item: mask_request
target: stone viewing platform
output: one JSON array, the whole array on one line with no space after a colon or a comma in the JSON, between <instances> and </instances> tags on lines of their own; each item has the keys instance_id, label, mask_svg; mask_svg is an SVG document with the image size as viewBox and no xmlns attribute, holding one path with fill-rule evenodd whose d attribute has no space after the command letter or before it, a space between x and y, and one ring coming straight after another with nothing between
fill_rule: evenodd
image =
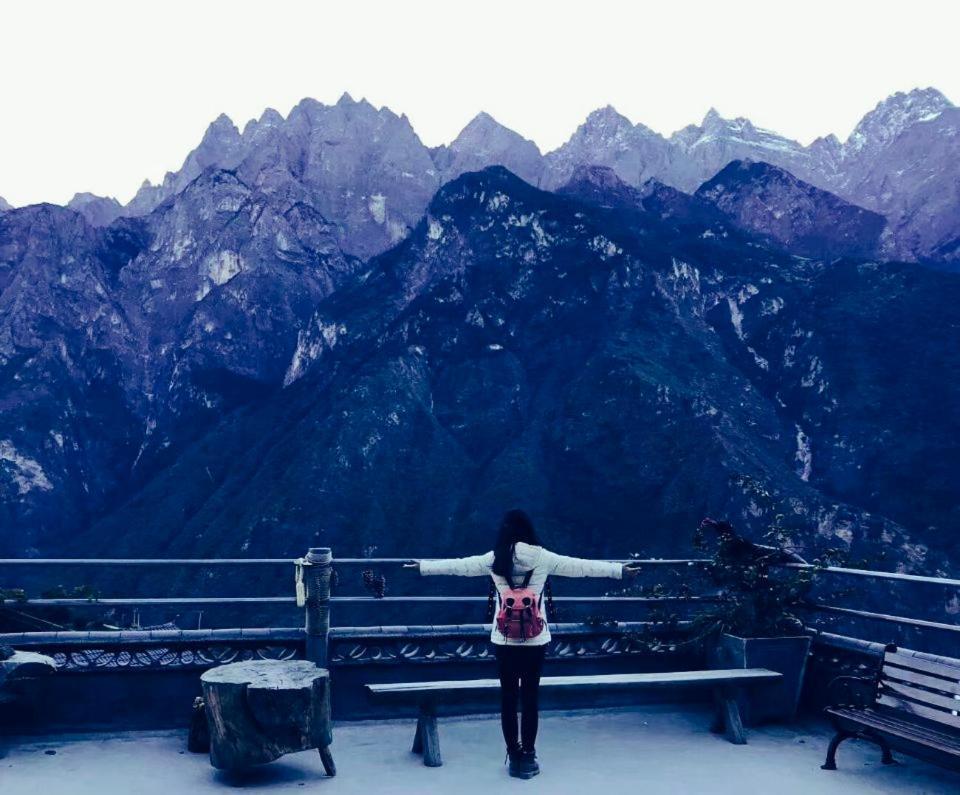
<instances>
[{"instance_id":1,"label":"stone viewing platform","mask_svg":"<svg viewBox=\"0 0 960 795\"><path fill-rule=\"evenodd\" d=\"M899 765L883 767L876 749L865 743L847 742L841 751L841 769L830 774L819 769L831 731L820 719L754 729L748 745L734 748L708 730L708 711L703 707L666 705L614 711L548 712L542 716L540 750L543 772L531 781L515 785L506 775L498 720L491 717L449 718L444 728L445 766L427 769L409 749L409 721L338 722L333 749L339 770L337 778L326 778L316 751L291 754L237 778L211 769L205 756L184 753L184 732L138 733L12 738L12 746L0 763L0 780L5 795L61 791L67 781L71 795L98 795L120 792L154 795L222 793L236 787L258 792L387 793L455 792L462 795L497 792L522 785L525 792L582 795L586 792L743 795L744 791L782 795L872 795L916 793L947 795L957 792L957 774L903 756Z\"/></svg>"}]
</instances>

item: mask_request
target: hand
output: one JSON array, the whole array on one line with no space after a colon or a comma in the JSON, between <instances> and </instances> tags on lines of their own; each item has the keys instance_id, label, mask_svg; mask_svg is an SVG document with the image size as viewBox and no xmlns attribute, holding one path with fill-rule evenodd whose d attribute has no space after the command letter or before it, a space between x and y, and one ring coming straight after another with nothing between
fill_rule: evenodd
<instances>
[{"instance_id":1,"label":"hand","mask_svg":"<svg viewBox=\"0 0 960 795\"><path fill-rule=\"evenodd\" d=\"M406 569L419 569L420 565L419 561L411 560L402 564L402 567Z\"/></svg>"},{"instance_id":2,"label":"hand","mask_svg":"<svg viewBox=\"0 0 960 795\"><path fill-rule=\"evenodd\" d=\"M641 572L641 567L639 563L634 563L630 564L623 564L623 578L632 578L637 576Z\"/></svg>"}]
</instances>

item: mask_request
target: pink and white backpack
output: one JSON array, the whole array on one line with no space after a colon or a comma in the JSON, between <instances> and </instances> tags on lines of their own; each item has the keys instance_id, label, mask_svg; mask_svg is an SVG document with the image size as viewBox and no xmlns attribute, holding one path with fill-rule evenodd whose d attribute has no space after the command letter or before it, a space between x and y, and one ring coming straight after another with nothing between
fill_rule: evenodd
<instances>
[{"instance_id":1,"label":"pink and white backpack","mask_svg":"<svg viewBox=\"0 0 960 795\"><path fill-rule=\"evenodd\" d=\"M521 588L514 587L511 580L509 589L500 594L500 608L496 617L496 626L499 632L509 640L518 640L523 641L535 638L544 630L546 623L541 612L541 597L528 586L534 570L525 573Z\"/></svg>"}]
</instances>

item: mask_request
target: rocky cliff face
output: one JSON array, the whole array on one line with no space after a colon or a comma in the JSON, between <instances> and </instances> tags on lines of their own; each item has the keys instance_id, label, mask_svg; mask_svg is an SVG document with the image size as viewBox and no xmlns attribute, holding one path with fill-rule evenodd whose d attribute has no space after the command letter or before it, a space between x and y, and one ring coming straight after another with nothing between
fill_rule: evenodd
<instances>
[{"instance_id":1,"label":"rocky cliff face","mask_svg":"<svg viewBox=\"0 0 960 795\"><path fill-rule=\"evenodd\" d=\"M123 496L151 472L174 461L179 448L216 420L278 387L316 304L354 271L357 262L339 251L331 226L297 196L267 195L248 186L231 172L208 171L145 219L122 219L106 229L93 228L78 212L45 205L5 213L0 220L0 444L0 489L4 494L4 527L20 527L22 535L3 534L2 543L21 550L56 541Z\"/></svg>"},{"instance_id":2,"label":"rocky cliff face","mask_svg":"<svg viewBox=\"0 0 960 795\"><path fill-rule=\"evenodd\" d=\"M143 403L141 384L135 383L140 348L134 326L116 295L116 275L97 254L97 235L79 214L46 204L3 213L0 217L0 451L0 523L3 546L22 552L82 525L115 491L135 443L131 432Z\"/></svg>"},{"instance_id":3,"label":"rocky cliff face","mask_svg":"<svg viewBox=\"0 0 960 795\"><path fill-rule=\"evenodd\" d=\"M703 235L710 227L674 226L634 203L540 192L500 168L455 179L438 194L408 241L371 263L360 276L318 302L287 369L284 387L229 415L180 451L175 465L158 469L125 504L98 518L76 544L104 544L122 553L187 550L202 555L237 547L249 554L291 552L318 541L351 551L374 545L384 555L425 547L440 554L483 543L502 506L522 503L535 513L556 545L582 543L585 526L609 528L591 541L600 552L669 554L703 512L727 513L750 525L766 520L740 474L750 475L769 487L810 550L839 544L865 556L883 550L912 567L936 566L955 552L948 537L924 528L950 524L948 468L960 462L957 379L936 379L931 373L955 371L959 330L945 309L960 296L957 276L909 266L827 265L767 249L740 233ZM951 431L930 440L924 427L933 417ZM894 478L910 471L911 489L896 488ZM921 346L924 356L907 355L906 346Z\"/></svg>"},{"instance_id":4,"label":"rocky cliff face","mask_svg":"<svg viewBox=\"0 0 960 795\"><path fill-rule=\"evenodd\" d=\"M696 197L714 206L740 228L758 235L767 237L790 252L815 258L850 257L870 258L877 255L885 223L884 216L858 207L798 179L788 172L762 162L733 161L697 190Z\"/></svg>"},{"instance_id":5,"label":"rocky cliff face","mask_svg":"<svg viewBox=\"0 0 960 795\"><path fill-rule=\"evenodd\" d=\"M884 255L893 258L929 260L956 265L960 260L960 132L960 108L950 106L938 111L922 105L916 112L916 120L911 124L901 121L906 128L888 141L876 153L866 146L855 156L845 182L837 187L837 192L852 197L858 204L883 214L888 220L888 232L884 240Z\"/></svg>"},{"instance_id":6,"label":"rocky cliff face","mask_svg":"<svg viewBox=\"0 0 960 795\"><path fill-rule=\"evenodd\" d=\"M397 244L418 221L427 203L440 184L435 165L405 116L398 117L387 108L378 110L365 101L356 102L346 94L334 107L307 99L295 107L286 119L270 109L258 120L248 123L241 134L225 115L212 123L199 147L190 154L179 172L168 174L161 186L144 185L128 209L134 215L145 214L180 192L207 168L234 170L245 183L268 193L297 193L333 225L337 241L345 251L365 258Z\"/></svg>"},{"instance_id":7,"label":"rocky cliff face","mask_svg":"<svg viewBox=\"0 0 960 795\"><path fill-rule=\"evenodd\" d=\"M11 205L0 195L0 213L14 208Z\"/></svg>"}]
</instances>

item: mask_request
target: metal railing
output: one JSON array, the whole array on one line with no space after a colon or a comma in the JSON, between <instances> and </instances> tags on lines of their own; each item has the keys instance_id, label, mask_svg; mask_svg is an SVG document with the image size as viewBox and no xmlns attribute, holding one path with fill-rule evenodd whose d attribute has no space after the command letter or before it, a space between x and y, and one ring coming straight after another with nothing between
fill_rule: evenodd
<instances>
[{"instance_id":1,"label":"metal railing","mask_svg":"<svg viewBox=\"0 0 960 795\"><path fill-rule=\"evenodd\" d=\"M287 654L291 648L321 665L327 663L330 643L359 638L479 637L489 631L483 624L428 626L374 626L330 628L330 613L333 603L350 604L484 603L487 597L458 595L402 595L381 597L331 594L332 566L390 566L405 563L408 558L333 558L329 548L311 549L302 561L283 558L181 559L0 559L0 568L46 567L53 570L64 568L145 567L203 568L224 567L291 567L304 563L303 627L264 627L186 630L181 629L73 631L31 631L0 634L0 644L50 649L66 654L72 649L126 648L136 653L149 648L185 650L218 647L283 648ZM73 609L133 607L293 606L297 601L293 595L232 597L218 596L80 598L76 597L30 598L14 604L18 608L68 608ZM804 608L810 615L809 625L813 631L830 634L831 626L825 619L861 620L871 625L890 625L912 631L944 633L960 648L960 625L934 619L811 600ZM816 569L816 578L833 577L871 579L910 589L921 588L953 589L960 601L960 580L956 579L838 567ZM720 596L714 593L679 595L666 593L654 595L606 595L556 596L557 603L647 606L714 603ZM708 559L627 559L618 562L640 563L641 567L702 570ZM607 634L639 632L650 622L620 622L602 629ZM575 623L558 625L554 634L602 633ZM886 637L861 638L865 642L886 641ZM810 568L802 564L786 564L787 569Z\"/></svg>"}]
</instances>

